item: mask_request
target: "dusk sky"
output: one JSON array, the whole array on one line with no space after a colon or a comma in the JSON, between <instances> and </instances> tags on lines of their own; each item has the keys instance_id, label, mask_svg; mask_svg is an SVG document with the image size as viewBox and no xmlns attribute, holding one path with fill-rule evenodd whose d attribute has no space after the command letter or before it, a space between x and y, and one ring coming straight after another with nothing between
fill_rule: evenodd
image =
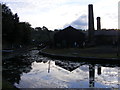
<instances>
[{"instance_id":1,"label":"dusk sky","mask_svg":"<svg viewBox=\"0 0 120 90\"><path fill-rule=\"evenodd\" d=\"M21 22L28 22L32 25L33 29L35 27L40 27L45 26L50 30L58 29L62 29L70 25L78 29L87 29L88 27L88 4L93 4L94 14L94 18L95 28L96 30L96 17L101 17L101 26L102 28L111 29L117 29L118 27L118 4L119 0L1 0L0 3L6 3L7 6L11 9L13 13L18 13L18 15L20 19Z\"/></svg>"}]
</instances>

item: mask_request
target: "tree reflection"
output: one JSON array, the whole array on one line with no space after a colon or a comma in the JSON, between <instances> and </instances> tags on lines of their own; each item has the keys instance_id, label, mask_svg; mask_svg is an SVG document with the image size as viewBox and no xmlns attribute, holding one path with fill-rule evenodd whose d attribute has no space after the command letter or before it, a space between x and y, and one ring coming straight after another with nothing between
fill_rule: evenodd
<instances>
[{"instance_id":1,"label":"tree reflection","mask_svg":"<svg viewBox=\"0 0 120 90\"><path fill-rule=\"evenodd\" d=\"M8 60L4 60L3 63L3 71L2 75L4 79L5 79L11 83L14 84L15 83L19 84L20 78L20 77L23 72L26 73L31 72L29 71L33 68L31 68L31 63L33 62L29 62L27 59L27 58L22 59L24 58L22 57L15 57L17 58L13 58Z\"/></svg>"}]
</instances>

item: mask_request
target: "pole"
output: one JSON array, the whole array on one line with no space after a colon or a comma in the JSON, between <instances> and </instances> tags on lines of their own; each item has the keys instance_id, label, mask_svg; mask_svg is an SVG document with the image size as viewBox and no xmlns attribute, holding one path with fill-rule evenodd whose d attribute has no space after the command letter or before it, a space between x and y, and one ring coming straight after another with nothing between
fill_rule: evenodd
<instances>
[{"instance_id":1,"label":"pole","mask_svg":"<svg viewBox=\"0 0 120 90\"><path fill-rule=\"evenodd\" d=\"M48 73L50 73L50 59L48 62Z\"/></svg>"}]
</instances>

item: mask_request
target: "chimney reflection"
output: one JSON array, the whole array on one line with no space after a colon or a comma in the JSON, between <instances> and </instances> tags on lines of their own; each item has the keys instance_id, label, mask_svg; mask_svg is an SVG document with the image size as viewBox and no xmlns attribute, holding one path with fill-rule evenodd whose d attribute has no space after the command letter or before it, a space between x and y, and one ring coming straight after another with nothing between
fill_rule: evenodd
<instances>
[{"instance_id":1,"label":"chimney reflection","mask_svg":"<svg viewBox=\"0 0 120 90\"><path fill-rule=\"evenodd\" d=\"M94 87L94 83L95 73L95 66L92 64L90 64L89 67L89 87Z\"/></svg>"},{"instance_id":2,"label":"chimney reflection","mask_svg":"<svg viewBox=\"0 0 120 90\"><path fill-rule=\"evenodd\" d=\"M100 75L101 75L101 66L98 66L97 70L97 74Z\"/></svg>"}]
</instances>

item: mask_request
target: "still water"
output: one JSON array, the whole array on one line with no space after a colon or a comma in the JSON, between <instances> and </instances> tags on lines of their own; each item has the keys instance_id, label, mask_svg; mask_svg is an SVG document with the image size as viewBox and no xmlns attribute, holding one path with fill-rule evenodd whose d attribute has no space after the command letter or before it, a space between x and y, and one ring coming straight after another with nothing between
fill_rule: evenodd
<instances>
[{"instance_id":1,"label":"still water","mask_svg":"<svg viewBox=\"0 0 120 90\"><path fill-rule=\"evenodd\" d=\"M3 77L9 81L14 85L19 88L88 88L92 87L99 88L118 88L119 86L118 81L119 73L119 69L120 67L118 65L100 64L93 64L82 62L75 62L63 60L55 60L45 57L42 56L37 53L40 51L36 50L32 50L21 56L3 61Z\"/></svg>"}]
</instances>

